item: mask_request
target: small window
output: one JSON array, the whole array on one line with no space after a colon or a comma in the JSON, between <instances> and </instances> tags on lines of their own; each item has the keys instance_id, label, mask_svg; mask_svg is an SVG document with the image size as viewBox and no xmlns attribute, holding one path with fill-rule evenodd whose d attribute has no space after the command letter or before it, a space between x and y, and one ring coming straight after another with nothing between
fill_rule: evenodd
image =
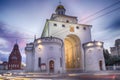
<instances>
[{"instance_id":1,"label":"small window","mask_svg":"<svg viewBox=\"0 0 120 80\"><path fill-rule=\"evenodd\" d=\"M57 26L56 22L55 24L54 22L54 26Z\"/></svg>"},{"instance_id":2,"label":"small window","mask_svg":"<svg viewBox=\"0 0 120 80\"><path fill-rule=\"evenodd\" d=\"M41 57L39 57L38 60L38 67L42 66L41 65Z\"/></svg>"},{"instance_id":3,"label":"small window","mask_svg":"<svg viewBox=\"0 0 120 80\"><path fill-rule=\"evenodd\" d=\"M76 26L76 29L79 29L79 26Z\"/></svg>"},{"instance_id":4,"label":"small window","mask_svg":"<svg viewBox=\"0 0 120 80\"><path fill-rule=\"evenodd\" d=\"M62 67L62 58L60 58L60 67Z\"/></svg>"},{"instance_id":5,"label":"small window","mask_svg":"<svg viewBox=\"0 0 120 80\"><path fill-rule=\"evenodd\" d=\"M99 61L99 66L100 70L103 70L103 66L102 68L103 64L102 60Z\"/></svg>"},{"instance_id":6,"label":"small window","mask_svg":"<svg viewBox=\"0 0 120 80\"><path fill-rule=\"evenodd\" d=\"M39 49L40 52L41 50L41 48L37 48Z\"/></svg>"},{"instance_id":7,"label":"small window","mask_svg":"<svg viewBox=\"0 0 120 80\"><path fill-rule=\"evenodd\" d=\"M69 23L69 20L65 21L68 23Z\"/></svg>"},{"instance_id":8,"label":"small window","mask_svg":"<svg viewBox=\"0 0 120 80\"><path fill-rule=\"evenodd\" d=\"M63 11L62 10L61 15L63 15Z\"/></svg>"},{"instance_id":9,"label":"small window","mask_svg":"<svg viewBox=\"0 0 120 80\"><path fill-rule=\"evenodd\" d=\"M17 57L15 56L12 57L13 60L17 60Z\"/></svg>"},{"instance_id":10,"label":"small window","mask_svg":"<svg viewBox=\"0 0 120 80\"><path fill-rule=\"evenodd\" d=\"M60 15L60 12L57 13Z\"/></svg>"},{"instance_id":11,"label":"small window","mask_svg":"<svg viewBox=\"0 0 120 80\"><path fill-rule=\"evenodd\" d=\"M92 50L89 50L89 52L92 52Z\"/></svg>"},{"instance_id":12,"label":"small window","mask_svg":"<svg viewBox=\"0 0 120 80\"><path fill-rule=\"evenodd\" d=\"M85 30L86 30L86 27L82 28Z\"/></svg>"},{"instance_id":13,"label":"small window","mask_svg":"<svg viewBox=\"0 0 120 80\"><path fill-rule=\"evenodd\" d=\"M62 26L63 27L65 27L64 23Z\"/></svg>"}]
</instances>

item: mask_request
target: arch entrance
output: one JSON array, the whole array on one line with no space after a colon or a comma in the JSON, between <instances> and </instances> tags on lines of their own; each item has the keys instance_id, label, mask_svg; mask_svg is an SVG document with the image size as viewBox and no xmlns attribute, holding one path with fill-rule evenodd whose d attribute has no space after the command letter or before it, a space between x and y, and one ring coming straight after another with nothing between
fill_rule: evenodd
<instances>
[{"instance_id":1,"label":"arch entrance","mask_svg":"<svg viewBox=\"0 0 120 80\"><path fill-rule=\"evenodd\" d=\"M55 61L51 60L49 62L49 69L52 74L54 71L54 62Z\"/></svg>"},{"instance_id":2,"label":"arch entrance","mask_svg":"<svg viewBox=\"0 0 120 80\"><path fill-rule=\"evenodd\" d=\"M72 35L68 35L64 40L65 56L66 65L66 69L70 69L81 68L81 45L79 37L75 35L71 34Z\"/></svg>"}]
</instances>

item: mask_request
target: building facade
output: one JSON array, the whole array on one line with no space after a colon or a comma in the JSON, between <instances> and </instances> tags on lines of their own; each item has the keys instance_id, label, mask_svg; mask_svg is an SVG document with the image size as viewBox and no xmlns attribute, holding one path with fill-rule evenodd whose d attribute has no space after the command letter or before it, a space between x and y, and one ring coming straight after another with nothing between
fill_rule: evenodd
<instances>
[{"instance_id":1,"label":"building facade","mask_svg":"<svg viewBox=\"0 0 120 80\"><path fill-rule=\"evenodd\" d=\"M35 72L33 71L38 72L57 72L55 73L60 72L62 72L64 68L63 55L64 57L63 50L63 43L61 39L54 37L46 37L42 38L39 38L34 41L34 45L33 43L27 44L27 47L25 49L27 55L26 60L28 64L25 65L28 66L27 69L28 71Z\"/></svg>"},{"instance_id":2,"label":"building facade","mask_svg":"<svg viewBox=\"0 0 120 80\"><path fill-rule=\"evenodd\" d=\"M50 19L47 19L45 24L41 38L37 39L33 42L28 44L27 45L25 49L27 58L26 61L26 70L29 71L42 71L41 68L43 67L36 67L39 63L39 61L41 65L44 64L45 66L45 71L48 72L64 72L68 70L73 70L77 69L77 70L96 71L105 70L105 63L103 55L103 43L98 41L91 41L91 30L92 26L91 25L81 24L78 23L77 17L73 16L70 16L65 14L66 10L63 5L58 5L55 11L57 13L53 13ZM61 45L56 44L57 39L61 41L62 47L61 46ZM39 46L43 46L42 47L43 49L38 50ZM91 53L89 53L89 49L91 49ZM35 66L31 66L32 64L36 65ZM96 68L92 68L92 64L94 67ZM50 69L54 68L53 69L53 70ZM37 44L38 46L36 46ZM42 53L42 57L41 55ZM30 63L31 61L32 63ZM92 45L89 45L90 44ZM97 57L99 58L96 58ZM32 60L29 60L30 59Z\"/></svg>"},{"instance_id":3,"label":"building facade","mask_svg":"<svg viewBox=\"0 0 120 80\"><path fill-rule=\"evenodd\" d=\"M8 70L8 62L4 61L5 62L0 63L0 70Z\"/></svg>"},{"instance_id":4,"label":"building facade","mask_svg":"<svg viewBox=\"0 0 120 80\"><path fill-rule=\"evenodd\" d=\"M116 39L118 40L115 40L115 46L114 47L110 47L111 55L114 56L120 56L120 39Z\"/></svg>"},{"instance_id":5,"label":"building facade","mask_svg":"<svg viewBox=\"0 0 120 80\"><path fill-rule=\"evenodd\" d=\"M84 52L84 56L85 60L84 58L85 62L84 60L85 64L84 66L86 71L90 71L93 70L91 71L105 70L106 69L104 59L103 55L104 57L103 52L103 42L97 41L93 41L83 44Z\"/></svg>"},{"instance_id":6,"label":"building facade","mask_svg":"<svg viewBox=\"0 0 120 80\"><path fill-rule=\"evenodd\" d=\"M20 53L18 44L16 43L14 46L12 51L10 55L9 56L8 65L8 69L11 70L17 70L21 69L21 54Z\"/></svg>"}]
</instances>

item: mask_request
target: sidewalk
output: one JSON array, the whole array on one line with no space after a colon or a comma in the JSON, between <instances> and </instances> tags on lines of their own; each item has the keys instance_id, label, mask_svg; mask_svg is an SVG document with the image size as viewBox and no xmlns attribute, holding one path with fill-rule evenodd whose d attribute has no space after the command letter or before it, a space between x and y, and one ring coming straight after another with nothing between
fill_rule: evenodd
<instances>
[{"instance_id":1,"label":"sidewalk","mask_svg":"<svg viewBox=\"0 0 120 80\"><path fill-rule=\"evenodd\" d=\"M45 77L49 78L53 78L64 77L73 77L77 76L75 77L80 76L96 76L94 75L99 76L113 75L120 75L120 71L88 71L90 72L86 71L88 72L74 73L66 73L58 74L54 74L50 73L52 74L44 73L45 74L39 73L34 73L26 74L26 77L30 78L33 77L38 78L36 77L47 78Z\"/></svg>"}]
</instances>

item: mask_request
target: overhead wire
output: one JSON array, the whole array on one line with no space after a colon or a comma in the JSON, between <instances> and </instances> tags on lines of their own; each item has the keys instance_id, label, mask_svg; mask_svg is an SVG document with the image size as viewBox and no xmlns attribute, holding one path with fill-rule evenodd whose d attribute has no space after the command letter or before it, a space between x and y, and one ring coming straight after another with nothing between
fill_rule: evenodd
<instances>
[{"instance_id":1,"label":"overhead wire","mask_svg":"<svg viewBox=\"0 0 120 80\"><path fill-rule=\"evenodd\" d=\"M114 12L120 9L120 7L116 8L108 12L98 16L94 18L87 21L84 22L90 22L97 19L109 14Z\"/></svg>"},{"instance_id":2,"label":"overhead wire","mask_svg":"<svg viewBox=\"0 0 120 80\"><path fill-rule=\"evenodd\" d=\"M54 35L52 36L57 36L55 35L63 32L66 32L69 28L68 26L68 28L64 30L62 29L58 31L54 32L56 33L51 34L51 36Z\"/></svg>"},{"instance_id":3,"label":"overhead wire","mask_svg":"<svg viewBox=\"0 0 120 80\"><path fill-rule=\"evenodd\" d=\"M98 11L93 14L86 17L81 20L82 21L83 21L98 14L101 12L106 10L120 3L120 1L118 1L114 3L113 4L102 9ZM100 15L95 18L91 19L87 21L84 22L88 22L98 19L100 17L104 16L111 13L120 9L120 7L116 8L104 14ZM61 33L68 31L66 30L62 31L64 30L60 30L52 34L53 35L58 34L56 33L63 32ZM21 37L7 37L6 35L6 38L19 38ZM22 39L32 39L34 38L20 38ZM69 27L68 26L68 28L69 28ZM59 33L59 35L60 35L60 34Z\"/></svg>"},{"instance_id":4,"label":"overhead wire","mask_svg":"<svg viewBox=\"0 0 120 80\"><path fill-rule=\"evenodd\" d=\"M96 15L101 12L113 7L114 6L120 3L120 1L118 1L112 4L113 5L108 6L103 9L98 11L91 15L90 15L87 17L81 20L82 21L83 21L88 18L91 17L95 16ZM89 22L97 19L106 15L114 12L120 9L120 7L119 7L117 8L116 8L110 11L100 15L92 19L86 21L84 22ZM64 35L62 34L58 34L59 32L63 32L61 33L68 31L66 30L61 30L63 31L60 30L58 31L57 32L52 34L51 37L53 35L54 36L55 35L56 37L56 33L58 35ZM69 28L69 27L68 26L68 28Z\"/></svg>"},{"instance_id":5,"label":"overhead wire","mask_svg":"<svg viewBox=\"0 0 120 80\"><path fill-rule=\"evenodd\" d=\"M120 3L120 1L118 1L114 3L98 11L82 19L79 21L83 21L87 20L87 19L97 15L98 14L114 6Z\"/></svg>"},{"instance_id":6,"label":"overhead wire","mask_svg":"<svg viewBox=\"0 0 120 80\"><path fill-rule=\"evenodd\" d=\"M21 39L33 39L35 38L23 37L18 37L6 36L0 36L0 38L10 38Z\"/></svg>"}]
</instances>

